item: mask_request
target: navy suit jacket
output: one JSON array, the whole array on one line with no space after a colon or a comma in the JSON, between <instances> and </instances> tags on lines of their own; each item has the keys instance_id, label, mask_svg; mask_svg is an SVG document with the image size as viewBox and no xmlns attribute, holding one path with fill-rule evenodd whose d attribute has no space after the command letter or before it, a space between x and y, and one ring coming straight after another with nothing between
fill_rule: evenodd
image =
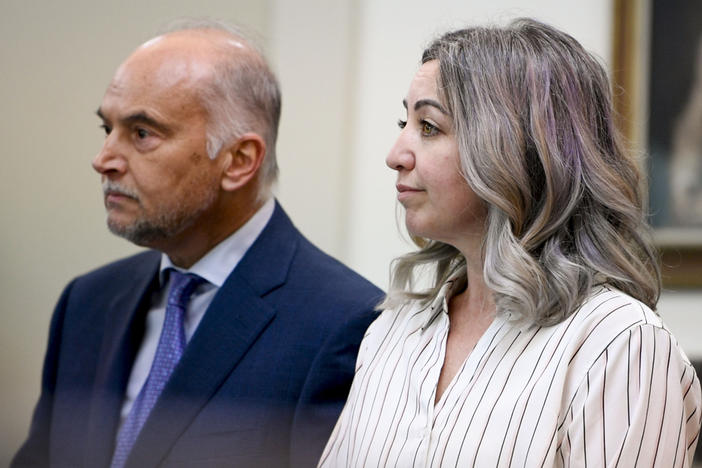
<instances>
[{"instance_id":1,"label":"navy suit jacket","mask_svg":"<svg viewBox=\"0 0 702 468\"><path fill-rule=\"evenodd\" d=\"M298 232L277 203L272 219L215 296L143 428L127 461L127 467L180 466L255 466L259 468L315 465L344 403L353 375L358 346L366 329L377 314L372 310L381 298L380 290L315 247ZM53 315L40 392L28 439L14 458L12 466L107 467L111 459L126 384L143 335L145 315L158 282L160 252L148 251L106 266L73 280L63 292Z\"/></svg>"}]
</instances>

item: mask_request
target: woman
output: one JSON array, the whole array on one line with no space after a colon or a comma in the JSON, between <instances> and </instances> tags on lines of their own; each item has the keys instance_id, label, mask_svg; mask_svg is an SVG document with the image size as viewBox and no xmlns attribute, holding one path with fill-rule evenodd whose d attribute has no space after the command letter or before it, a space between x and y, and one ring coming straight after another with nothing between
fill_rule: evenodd
<instances>
[{"instance_id":1,"label":"woman","mask_svg":"<svg viewBox=\"0 0 702 468\"><path fill-rule=\"evenodd\" d=\"M397 174L398 199L405 209L406 225L421 249L396 260L383 312L364 337L350 396L320 461L320 466L501 466L689 466L700 426L701 386L687 358L654 311L660 288L656 253L647 236L637 164L626 153L616 130L606 74L596 60L568 35L533 20L521 19L504 28L472 28L448 33L427 47L406 98L407 120L399 122L401 133L386 162ZM427 290L415 287L427 271L432 272Z\"/></svg>"}]
</instances>

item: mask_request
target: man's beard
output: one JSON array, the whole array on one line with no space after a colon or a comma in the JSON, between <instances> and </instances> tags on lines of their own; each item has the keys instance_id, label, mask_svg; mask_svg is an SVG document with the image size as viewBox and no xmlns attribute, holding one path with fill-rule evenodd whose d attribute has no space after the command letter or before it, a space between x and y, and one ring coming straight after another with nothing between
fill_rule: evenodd
<instances>
[{"instance_id":1,"label":"man's beard","mask_svg":"<svg viewBox=\"0 0 702 468\"><path fill-rule=\"evenodd\" d=\"M114 234L140 246L152 246L158 242L172 238L181 233L194 224L200 216L212 206L215 201L217 190L209 190L205 197L196 208L184 208L181 204L167 209L162 208L156 215L142 215L132 222L127 224L113 222L108 213L107 222L108 229ZM113 183L106 183L103 187L103 191L115 191L130 197L141 205L138 194Z\"/></svg>"},{"instance_id":2,"label":"man's beard","mask_svg":"<svg viewBox=\"0 0 702 468\"><path fill-rule=\"evenodd\" d=\"M128 225L122 225L112 222L108 215L107 223L108 229L114 234L140 246L149 246L161 240L169 238L178 234L188 227L187 225L179 225L175 223L168 217L163 217L157 220L143 219L139 219Z\"/></svg>"}]
</instances>

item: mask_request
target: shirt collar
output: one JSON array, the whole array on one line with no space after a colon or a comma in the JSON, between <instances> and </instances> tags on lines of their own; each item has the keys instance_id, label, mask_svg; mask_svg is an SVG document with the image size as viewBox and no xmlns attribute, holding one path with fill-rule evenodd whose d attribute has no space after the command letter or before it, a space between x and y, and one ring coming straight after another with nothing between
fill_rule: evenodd
<instances>
[{"instance_id":1,"label":"shirt collar","mask_svg":"<svg viewBox=\"0 0 702 468\"><path fill-rule=\"evenodd\" d=\"M244 225L218 244L187 270L174 266L166 254L162 254L160 266L160 279L161 285L165 285L165 269L171 268L196 274L203 278L218 288L220 287L258 237L268 223L273 213L275 206L275 199L271 197Z\"/></svg>"},{"instance_id":2,"label":"shirt collar","mask_svg":"<svg viewBox=\"0 0 702 468\"><path fill-rule=\"evenodd\" d=\"M422 327L422 331L426 330L437 317L442 313L448 313L448 300L459 291L465 287L466 279L466 272L465 268L462 268L453 274L449 279L444 282L436 296L428 307L429 314L427 314L427 319Z\"/></svg>"}]
</instances>

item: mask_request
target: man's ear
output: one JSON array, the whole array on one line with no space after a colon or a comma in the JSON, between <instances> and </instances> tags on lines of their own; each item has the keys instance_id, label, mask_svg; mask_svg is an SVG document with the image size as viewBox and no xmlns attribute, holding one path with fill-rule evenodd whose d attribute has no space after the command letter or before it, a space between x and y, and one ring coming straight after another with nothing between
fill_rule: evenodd
<instances>
[{"instance_id":1,"label":"man's ear","mask_svg":"<svg viewBox=\"0 0 702 468\"><path fill-rule=\"evenodd\" d=\"M245 133L232 144L223 156L225 165L222 176L222 189L229 191L237 190L245 185L255 177L263 161L266 151L266 146L262 137L255 133Z\"/></svg>"}]
</instances>

